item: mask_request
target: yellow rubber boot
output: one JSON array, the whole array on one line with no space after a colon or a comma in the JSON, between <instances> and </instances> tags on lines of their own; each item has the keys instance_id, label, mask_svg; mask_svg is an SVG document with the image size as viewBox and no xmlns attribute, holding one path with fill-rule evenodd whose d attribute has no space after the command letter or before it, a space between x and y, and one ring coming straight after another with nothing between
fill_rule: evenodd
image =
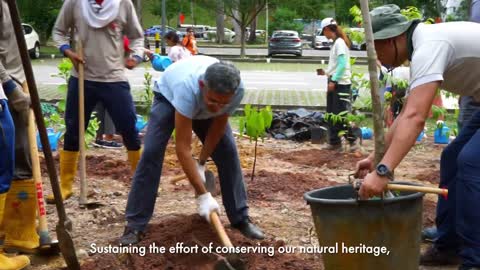
<instances>
[{"instance_id":1,"label":"yellow rubber boot","mask_svg":"<svg viewBox=\"0 0 480 270\"><path fill-rule=\"evenodd\" d=\"M7 195L5 206L4 219L5 235L4 250L13 252L34 253L39 246L39 237L36 230L37 212L37 206L36 189L34 180L30 179L31 180L21 180L13 181L10 189Z\"/></svg>"},{"instance_id":2,"label":"yellow rubber boot","mask_svg":"<svg viewBox=\"0 0 480 270\"><path fill-rule=\"evenodd\" d=\"M60 185L62 197L62 201L67 199L72 196L73 192L72 190L73 186L74 178L76 174L78 165L77 167L79 156L79 151L68 151L62 150L64 151L60 151ZM46 199L47 203L53 204L55 202L53 194L49 194Z\"/></svg>"},{"instance_id":3,"label":"yellow rubber boot","mask_svg":"<svg viewBox=\"0 0 480 270\"><path fill-rule=\"evenodd\" d=\"M0 251L0 270L19 270L24 268L30 265L30 261L28 257L23 255L12 257L8 257L1 253Z\"/></svg>"},{"instance_id":4,"label":"yellow rubber boot","mask_svg":"<svg viewBox=\"0 0 480 270\"><path fill-rule=\"evenodd\" d=\"M3 223L4 210L6 197L7 193L3 193L1 194L0 195L0 238L3 238L5 235Z\"/></svg>"},{"instance_id":5,"label":"yellow rubber boot","mask_svg":"<svg viewBox=\"0 0 480 270\"><path fill-rule=\"evenodd\" d=\"M141 156L141 150L138 150L134 151L128 151L128 160L130 163L132 171L132 175L135 172L136 168Z\"/></svg>"}]
</instances>

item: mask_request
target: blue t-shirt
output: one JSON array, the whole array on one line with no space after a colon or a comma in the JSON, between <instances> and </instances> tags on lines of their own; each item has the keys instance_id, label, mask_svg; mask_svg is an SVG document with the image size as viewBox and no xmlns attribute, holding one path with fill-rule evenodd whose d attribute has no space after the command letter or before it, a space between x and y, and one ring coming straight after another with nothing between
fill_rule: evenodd
<instances>
[{"instance_id":1,"label":"blue t-shirt","mask_svg":"<svg viewBox=\"0 0 480 270\"><path fill-rule=\"evenodd\" d=\"M205 72L208 67L213 64L220 61L215 58L207 56L193 56L174 63L167 68L161 77L154 82L154 90L164 96L180 114L191 119L207 119L216 117L225 114L232 114L239 105L244 95L244 90L243 83L241 82L229 104L216 113L209 112L203 99L203 95L199 85L199 80L202 80Z\"/></svg>"}]
</instances>

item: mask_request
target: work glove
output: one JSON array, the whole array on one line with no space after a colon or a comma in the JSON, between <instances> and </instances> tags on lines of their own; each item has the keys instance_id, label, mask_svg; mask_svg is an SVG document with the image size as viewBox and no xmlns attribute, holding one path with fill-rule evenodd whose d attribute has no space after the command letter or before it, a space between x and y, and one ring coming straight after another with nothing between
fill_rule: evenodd
<instances>
[{"instance_id":1,"label":"work glove","mask_svg":"<svg viewBox=\"0 0 480 270\"><path fill-rule=\"evenodd\" d=\"M204 185L206 184L205 169L205 165L201 165L197 160L196 164L197 168L197 172L198 172L202 181Z\"/></svg>"},{"instance_id":2,"label":"work glove","mask_svg":"<svg viewBox=\"0 0 480 270\"><path fill-rule=\"evenodd\" d=\"M11 93L7 95L8 101L10 105L11 108L15 111L20 114L21 119L24 121L25 125L28 125L29 119L30 107L31 101L29 95L26 94L17 88L15 88Z\"/></svg>"},{"instance_id":3,"label":"work glove","mask_svg":"<svg viewBox=\"0 0 480 270\"><path fill-rule=\"evenodd\" d=\"M207 193L201 195L197 197L197 205L198 213L201 217L205 218L210 224L210 213L214 211L218 213L220 212L219 204L216 201L212 196L211 193L207 192Z\"/></svg>"}]
</instances>

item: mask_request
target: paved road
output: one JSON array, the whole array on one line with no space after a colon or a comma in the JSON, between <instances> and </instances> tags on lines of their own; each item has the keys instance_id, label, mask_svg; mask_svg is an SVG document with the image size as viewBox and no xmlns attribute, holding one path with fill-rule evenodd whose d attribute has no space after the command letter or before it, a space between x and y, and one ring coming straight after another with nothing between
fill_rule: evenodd
<instances>
[{"instance_id":1,"label":"paved road","mask_svg":"<svg viewBox=\"0 0 480 270\"><path fill-rule=\"evenodd\" d=\"M210 55L240 55L240 48L221 48L203 47L205 48L200 47L199 50L202 53ZM303 49L303 56L318 57L328 57L330 52L329 50L323 50ZM250 48L246 50L246 55L257 56L267 56L267 49L259 48ZM350 52L352 57L366 57L366 51L352 51Z\"/></svg>"},{"instance_id":2,"label":"paved road","mask_svg":"<svg viewBox=\"0 0 480 270\"><path fill-rule=\"evenodd\" d=\"M242 71L242 78L247 89L252 90L304 90L317 90L326 89L326 78L317 76L312 72L279 72L257 71ZM36 80L38 85L58 85L63 83L62 79L50 76L57 72L57 67L53 65L34 65L33 67ZM133 88L143 88L144 73L148 70L142 67L141 67L130 71L129 69L127 72L127 77ZM157 72L152 69L148 69L149 72L153 73L153 78L158 78L162 76L162 72Z\"/></svg>"}]
</instances>

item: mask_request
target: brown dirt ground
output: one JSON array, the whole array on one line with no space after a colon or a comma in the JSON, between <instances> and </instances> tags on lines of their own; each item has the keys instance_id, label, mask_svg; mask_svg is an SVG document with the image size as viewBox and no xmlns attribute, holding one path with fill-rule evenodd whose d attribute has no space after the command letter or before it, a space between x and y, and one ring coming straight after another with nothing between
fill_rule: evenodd
<instances>
[{"instance_id":1,"label":"brown dirt ground","mask_svg":"<svg viewBox=\"0 0 480 270\"><path fill-rule=\"evenodd\" d=\"M162 218L161 223L154 224L149 227L145 240L139 243L139 246L147 249L153 245L157 246L161 245L166 248L166 252L162 254L160 252L154 253L148 253L143 257L137 254L127 255L127 259L122 259L121 256L110 256L106 261L102 255L95 255L82 265L82 270L112 269L111 267L127 266L130 269L159 269L182 270L194 270L213 269L214 265L221 259L216 255L210 254L205 254L200 251L195 254L173 253L167 252L179 242L183 242L186 247L208 247L212 241L214 247L222 246L208 224L203 219L196 215L172 215ZM240 254L241 259L249 269L322 269L320 262L312 258L305 260L297 256L289 254L275 255L271 257L267 254L259 253ZM228 230L229 236L234 246L243 247L254 247L258 246L267 247L277 247L285 245L282 241L264 241L258 242L245 239L241 234L235 231Z\"/></svg>"},{"instance_id":2,"label":"brown dirt ground","mask_svg":"<svg viewBox=\"0 0 480 270\"><path fill-rule=\"evenodd\" d=\"M279 245L296 246L317 245L317 239L312 235L313 225L310 210L303 199L303 192L313 189L345 183L355 164L364 155L358 154L338 154L323 150L317 145L271 140L259 143L256 175L253 181L249 180L253 161L253 144L240 138L237 142L249 197L250 213L252 220L262 228L266 234L266 240L261 242L250 241L230 229L224 213L220 216L234 245L245 246L257 244L271 246ZM75 196L65 203L67 213L74 223L73 237L84 270L95 269L206 269L218 258L207 256L182 256L171 254L147 254L144 258L138 255L92 254L90 248L92 243L102 246L114 243L122 233L124 224L124 210L130 185L131 177L125 151L98 149L89 149L87 155L87 172L90 188L95 190L94 198L107 203L104 207L94 210L82 209L78 207L78 186L74 187ZM218 244L217 239L208 225L197 217L193 191L186 180L172 185L168 179L182 173L175 155L174 149L171 144L167 149L162 182L158 194L155 212L142 245L147 246L154 242L158 245L168 246L178 241L193 243L193 235L202 243L214 242ZM433 180L438 172L441 147L435 145L428 141L415 147L396 171L399 178L431 186L437 185ZM294 254L271 257L259 254L250 254L242 257L251 265L248 269L322 269L320 257L308 254ZM53 270L65 267L61 257L55 257L48 260L34 256L32 270ZM424 199L423 225L434 224L436 196L428 195ZM49 205L47 210L50 228L54 228L57 222L54 207ZM364 147L368 150L372 150L372 141L364 141ZM424 270L449 270L455 268L420 268ZM47 183L45 194L49 194L50 187ZM221 204L221 197L216 196L217 201ZM112 169L122 171L115 174Z\"/></svg>"}]
</instances>

